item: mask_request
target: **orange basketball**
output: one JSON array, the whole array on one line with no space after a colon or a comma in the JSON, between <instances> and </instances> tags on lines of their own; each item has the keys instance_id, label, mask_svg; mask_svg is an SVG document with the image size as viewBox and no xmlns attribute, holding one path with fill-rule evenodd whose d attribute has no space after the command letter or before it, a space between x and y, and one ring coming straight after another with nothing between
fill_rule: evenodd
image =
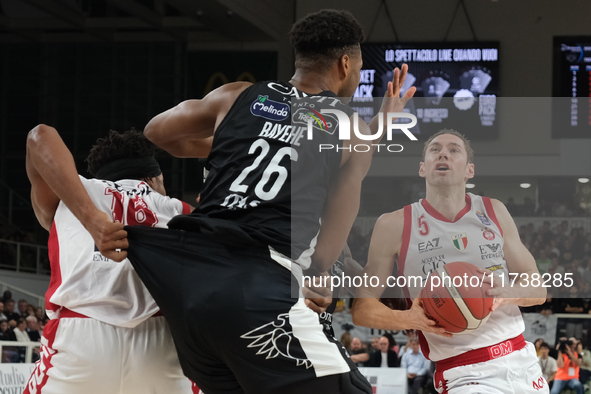
<instances>
[{"instance_id":1,"label":"orange basketball","mask_svg":"<svg viewBox=\"0 0 591 394\"><path fill-rule=\"evenodd\" d=\"M488 319L494 298L487 295L487 290L491 288L490 284L482 281L483 275L478 272L478 267L472 264L464 262L453 262L444 265L429 275L425 286L421 291L419 296L426 315L435 321L449 333L458 334L470 333L476 330Z\"/></svg>"}]
</instances>

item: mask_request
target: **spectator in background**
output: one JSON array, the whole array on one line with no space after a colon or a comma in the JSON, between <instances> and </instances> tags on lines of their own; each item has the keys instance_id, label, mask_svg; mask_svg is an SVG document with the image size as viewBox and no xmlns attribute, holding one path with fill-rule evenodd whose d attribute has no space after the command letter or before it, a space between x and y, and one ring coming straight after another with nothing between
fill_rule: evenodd
<instances>
[{"instance_id":1,"label":"spectator in background","mask_svg":"<svg viewBox=\"0 0 591 394\"><path fill-rule=\"evenodd\" d=\"M34 315L30 315L26 317L26 324L27 326L26 331L31 341L35 342L39 342L41 338L41 334L39 330L39 324L37 319Z\"/></svg>"},{"instance_id":2,"label":"spectator in background","mask_svg":"<svg viewBox=\"0 0 591 394\"><path fill-rule=\"evenodd\" d=\"M8 290L7 290L3 292L3 295L1 300L6 304L7 301L11 299L12 299L12 295L10 291Z\"/></svg>"},{"instance_id":3,"label":"spectator in background","mask_svg":"<svg viewBox=\"0 0 591 394\"><path fill-rule=\"evenodd\" d=\"M10 299L4 302L5 306L5 310L4 314L6 315L7 319L10 323L11 320L17 321L21 317L18 313L14 311L15 305L15 304L14 300Z\"/></svg>"},{"instance_id":4,"label":"spectator in background","mask_svg":"<svg viewBox=\"0 0 591 394\"><path fill-rule=\"evenodd\" d=\"M551 389L557 370L557 363L555 359L549 355L550 349L549 345L545 342L540 343L540 350L539 363L542 370L543 377L545 378Z\"/></svg>"},{"instance_id":5,"label":"spectator in background","mask_svg":"<svg viewBox=\"0 0 591 394\"><path fill-rule=\"evenodd\" d=\"M371 341L371 345L369 351L370 354L380 351L379 346L379 337L373 337Z\"/></svg>"},{"instance_id":6,"label":"spectator in background","mask_svg":"<svg viewBox=\"0 0 591 394\"><path fill-rule=\"evenodd\" d=\"M533 343L535 347L537 356L540 356L541 354L540 345L544 342L543 338L537 338Z\"/></svg>"},{"instance_id":7,"label":"spectator in background","mask_svg":"<svg viewBox=\"0 0 591 394\"><path fill-rule=\"evenodd\" d=\"M27 315L27 308L29 304L28 303L25 299L20 299L18 302L18 312L20 316L21 317L25 318Z\"/></svg>"},{"instance_id":8,"label":"spectator in background","mask_svg":"<svg viewBox=\"0 0 591 394\"><path fill-rule=\"evenodd\" d=\"M399 354L399 347L394 337L390 333L386 333L382 335L387 338L389 342L389 349L392 350L398 354Z\"/></svg>"},{"instance_id":9,"label":"spectator in background","mask_svg":"<svg viewBox=\"0 0 591 394\"><path fill-rule=\"evenodd\" d=\"M32 316L35 316L35 308L32 304L28 304L28 305L25 312L25 316L22 317Z\"/></svg>"},{"instance_id":10,"label":"spectator in background","mask_svg":"<svg viewBox=\"0 0 591 394\"><path fill-rule=\"evenodd\" d=\"M6 314L5 316L4 314L4 304L1 300L0 303L0 321L3 320L7 320Z\"/></svg>"},{"instance_id":11,"label":"spectator in background","mask_svg":"<svg viewBox=\"0 0 591 394\"><path fill-rule=\"evenodd\" d=\"M45 320L46 316L44 309L41 307L37 307L35 310L35 315L39 321L39 322L43 322Z\"/></svg>"},{"instance_id":12,"label":"spectator in background","mask_svg":"<svg viewBox=\"0 0 591 394\"><path fill-rule=\"evenodd\" d=\"M537 258L536 259L536 264L540 273L542 275L548 271L552 265L552 263L551 259L547 256L546 252L543 248L542 250L540 250Z\"/></svg>"},{"instance_id":13,"label":"spectator in background","mask_svg":"<svg viewBox=\"0 0 591 394\"><path fill-rule=\"evenodd\" d=\"M13 331L9 326L7 321L5 320L0 320L0 340L5 341L16 341L16 339L15 335Z\"/></svg>"},{"instance_id":14,"label":"spectator in background","mask_svg":"<svg viewBox=\"0 0 591 394\"><path fill-rule=\"evenodd\" d=\"M26 330L27 324L24 318L19 318L17 322L17 326L13 330L17 341L22 342L30 342L31 340Z\"/></svg>"},{"instance_id":15,"label":"spectator in background","mask_svg":"<svg viewBox=\"0 0 591 394\"><path fill-rule=\"evenodd\" d=\"M350 349L351 347L352 338L350 333L347 331L341 335L340 341L341 343L345 348L346 349Z\"/></svg>"},{"instance_id":16,"label":"spectator in background","mask_svg":"<svg viewBox=\"0 0 591 394\"><path fill-rule=\"evenodd\" d=\"M583 345L581 341L578 341L576 347L576 351L579 355L582 361L580 366L579 381L584 385L591 377L591 351L588 349L583 349Z\"/></svg>"},{"instance_id":17,"label":"spectator in background","mask_svg":"<svg viewBox=\"0 0 591 394\"><path fill-rule=\"evenodd\" d=\"M390 349L390 343L387 337L383 336L379 339L378 343L380 351L375 353L371 355L369 360L367 364L368 367L379 367L383 368L392 367L398 367L398 358L397 353Z\"/></svg>"},{"instance_id":18,"label":"spectator in background","mask_svg":"<svg viewBox=\"0 0 591 394\"><path fill-rule=\"evenodd\" d=\"M410 347L411 351L403 354L400 367L406 368L408 383L408 394L418 394L420 389L427 378L427 373L430 368L430 361L426 359L420 350L419 339L413 338L409 340L408 346Z\"/></svg>"},{"instance_id":19,"label":"spectator in background","mask_svg":"<svg viewBox=\"0 0 591 394\"><path fill-rule=\"evenodd\" d=\"M580 366L582 361L575 352L575 344L566 338L559 343L557 362L557 370L554 384L551 391L551 394L559 394L565 386L574 390L576 394L583 394L583 387L579 379Z\"/></svg>"},{"instance_id":20,"label":"spectator in background","mask_svg":"<svg viewBox=\"0 0 591 394\"><path fill-rule=\"evenodd\" d=\"M361 366L368 361L370 357L366 349L364 349L362 341L358 337L354 337L351 341L351 346L349 352L351 360L356 363L357 366Z\"/></svg>"}]
</instances>

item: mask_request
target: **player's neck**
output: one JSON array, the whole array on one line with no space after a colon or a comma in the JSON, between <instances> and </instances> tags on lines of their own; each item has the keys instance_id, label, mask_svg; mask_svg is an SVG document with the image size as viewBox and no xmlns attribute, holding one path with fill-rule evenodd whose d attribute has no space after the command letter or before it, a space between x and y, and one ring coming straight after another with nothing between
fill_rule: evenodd
<instances>
[{"instance_id":1,"label":"player's neck","mask_svg":"<svg viewBox=\"0 0 591 394\"><path fill-rule=\"evenodd\" d=\"M430 188L427 184L426 199L427 201L432 207L449 220L453 221L457 215L466 205L465 190L464 188L434 189Z\"/></svg>"},{"instance_id":2,"label":"player's neck","mask_svg":"<svg viewBox=\"0 0 591 394\"><path fill-rule=\"evenodd\" d=\"M297 68L295 73L289 82L299 90L306 93L315 94L325 91L331 91L336 94L338 90L330 76L326 74L323 74L310 71L304 71Z\"/></svg>"}]
</instances>

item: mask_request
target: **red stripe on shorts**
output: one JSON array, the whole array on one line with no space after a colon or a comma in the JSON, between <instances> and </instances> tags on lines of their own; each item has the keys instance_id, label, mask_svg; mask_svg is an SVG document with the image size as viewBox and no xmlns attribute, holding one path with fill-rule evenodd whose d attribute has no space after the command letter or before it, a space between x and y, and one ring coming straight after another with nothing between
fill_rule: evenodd
<instances>
[{"instance_id":1,"label":"red stripe on shorts","mask_svg":"<svg viewBox=\"0 0 591 394\"><path fill-rule=\"evenodd\" d=\"M35 368L28 382L23 394L41 394L43 388L46 384L48 380L48 375L47 373L53 366L51 361L53 356L58 352L52 349L56 334L59 324L59 320L50 320L44 328L42 342L40 360L36 362Z\"/></svg>"}]
</instances>

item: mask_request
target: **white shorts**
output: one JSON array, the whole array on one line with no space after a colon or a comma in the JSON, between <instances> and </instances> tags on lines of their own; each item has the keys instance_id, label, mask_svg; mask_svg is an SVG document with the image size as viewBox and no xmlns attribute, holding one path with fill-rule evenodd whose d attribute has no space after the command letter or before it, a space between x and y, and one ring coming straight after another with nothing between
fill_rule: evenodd
<instances>
[{"instance_id":1,"label":"white shorts","mask_svg":"<svg viewBox=\"0 0 591 394\"><path fill-rule=\"evenodd\" d=\"M460 394L476 394L484 393L488 394L529 393L543 394L549 392L548 384L542 375L535 349L530 342L525 347L504 356L483 362L451 368L441 372L435 371L434 383L438 393Z\"/></svg>"},{"instance_id":2,"label":"white shorts","mask_svg":"<svg viewBox=\"0 0 591 394\"><path fill-rule=\"evenodd\" d=\"M127 328L110 325L90 318L63 318L49 321L43 332L41 352L41 358L37 363L23 394L193 394L192 383L182 373L173 341L164 317L159 316L150 318L133 328Z\"/></svg>"}]
</instances>

